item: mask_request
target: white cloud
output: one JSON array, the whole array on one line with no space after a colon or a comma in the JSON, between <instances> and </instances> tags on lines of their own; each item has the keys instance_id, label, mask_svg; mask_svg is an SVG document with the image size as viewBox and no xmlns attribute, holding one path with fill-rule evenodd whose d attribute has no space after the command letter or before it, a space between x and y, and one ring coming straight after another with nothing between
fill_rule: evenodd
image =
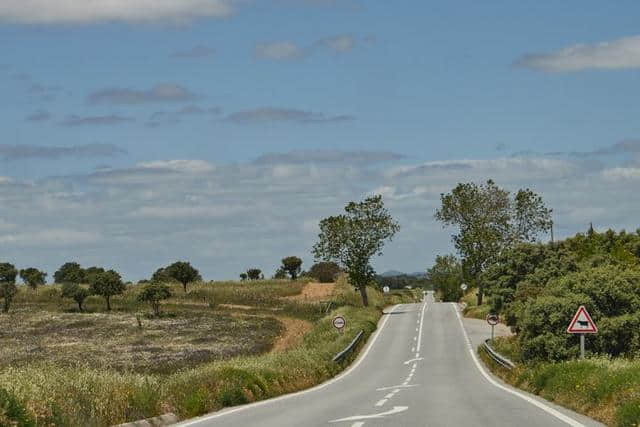
<instances>
[{"instance_id":1,"label":"white cloud","mask_svg":"<svg viewBox=\"0 0 640 427\"><path fill-rule=\"evenodd\" d=\"M232 13L232 8L230 0L78 0L3 0L0 4L0 20L24 23L43 23L47 24L62 23L80 23L84 24L109 21L150 22L162 21L167 22L187 22L197 18L224 17Z\"/></svg>"},{"instance_id":2,"label":"white cloud","mask_svg":"<svg viewBox=\"0 0 640 427\"><path fill-rule=\"evenodd\" d=\"M271 275L283 256L295 254L303 258L307 269L312 261L310 249L316 239L318 219L341 212L346 203L373 193L382 193L391 214L401 222L402 230L374 265L380 270L395 269L412 271L428 267L435 255L451 251L450 230L443 230L433 217L442 193L449 191L459 182L493 180L511 190L527 187L541 193L553 210L559 237L586 230L592 220L597 227L637 229L640 200L636 197L640 171L628 165L594 168L577 158L562 159L543 157L449 160L402 166L365 162L297 162L295 155L292 162L275 162L236 164L215 164L199 159L145 161L127 169L113 169L80 176L47 179L33 184L0 177L0 206L4 207L0 225L0 257L24 266L33 265L53 271L64 262L75 259L85 265L102 265L116 268L131 280L147 276L160 266L178 259L188 259L201 269L205 277L229 278L255 264ZM314 152L315 157L324 158L322 153Z\"/></svg>"},{"instance_id":3,"label":"white cloud","mask_svg":"<svg viewBox=\"0 0 640 427\"><path fill-rule=\"evenodd\" d=\"M300 58L305 55L304 49L301 48L292 42L286 41L276 41L278 42L261 43L256 46L256 55L260 58L274 60L287 60Z\"/></svg>"},{"instance_id":4,"label":"white cloud","mask_svg":"<svg viewBox=\"0 0 640 427\"><path fill-rule=\"evenodd\" d=\"M550 72L572 72L590 69L621 69L640 68L640 36L633 36L595 44L579 44L565 48L553 53L527 54L515 61L515 65L523 67L537 69Z\"/></svg>"}]
</instances>

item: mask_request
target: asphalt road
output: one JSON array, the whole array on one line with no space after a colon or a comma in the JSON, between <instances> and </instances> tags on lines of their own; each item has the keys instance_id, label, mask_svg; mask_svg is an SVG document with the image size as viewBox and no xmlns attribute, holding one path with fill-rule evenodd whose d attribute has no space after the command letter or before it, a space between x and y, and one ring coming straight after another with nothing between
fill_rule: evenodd
<instances>
[{"instance_id":1,"label":"asphalt road","mask_svg":"<svg viewBox=\"0 0 640 427\"><path fill-rule=\"evenodd\" d=\"M592 420L550 404L540 399L507 386L483 371L474 354L456 307L452 304L435 303L429 293L424 303L400 305L388 310L380 323L377 334L372 337L354 365L339 377L307 391L252 404L229 409L184 422L180 426L256 426L267 427L300 426L372 427L377 426L514 426L522 427L589 426L601 425Z\"/></svg>"}]
</instances>

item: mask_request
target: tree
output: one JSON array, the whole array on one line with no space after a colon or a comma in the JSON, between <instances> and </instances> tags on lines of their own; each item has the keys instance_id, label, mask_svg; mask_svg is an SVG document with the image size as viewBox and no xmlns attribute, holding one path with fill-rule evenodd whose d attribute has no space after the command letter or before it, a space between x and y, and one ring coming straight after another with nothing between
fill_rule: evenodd
<instances>
[{"instance_id":1,"label":"tree","mask_svg":"<svg viewBox=\"0 0 640 427\"><path fill-rule=\"evenodd\" d=\"M301 266L303 262L299 257L293 256L289 256L281 260L282 264L281 268L289 274L292 280L296 280L298 276L301 271Z\"/></svg>"},{"instance_id":2,"label":"tree","mask_svg":"<svg viewBox=\"0 0 640 427\"><path fill-rule=\"evenodd\" d=\"M158 316L160 315L160 302L171 297L171 293L170 289L166 284L162 283L154 282L150 282L145 285L141 293L137 297L138 301L145 302L149 302L152 308L155 315Z\"/></svg>"},{"instance_id":3,"label":"tree","mask_svg":"<svg viewBox=\"0 0 640 427\"><path fill-rule=\"evenodd\" d=\"M182 284L185 294L187 290L187 284L193 282L202 280L198 270L191 266L189 262L178 261L163 269L159 269L154 275L151 281L158 281L155 279L165 279L160 281L166 282L167 278L178 282Z\"/></svg>"},{"instance_id":4,"label":"tree","mask_svg":"<svg viewBox=\"0 0 640 427\"><path fill-rule=\"evenodd\" d=\"M37 287L45 284L46 280L47 273L39 270L35 268L31 267L26 269L21 269L19 273L22 280L30 287L35 290Z\"/></svg>"},{"instance_id":5,"label":"tree","mask_svg":"<svg viewBox=\"0 0 640 427\"><path fill-rule=\"evenodd\" d=\"M439 292L440 296L444 302L457 302L462 296L462 291L459 286L463 283L462 267L459 260L453 255L448 255L444 256L437 256L435 262L434 266L427 271L427 278L429 282L433 284L435 290Z\"/></svg>"},{"instance_id":6,"label":"tree","mask_svg":"<svg viewBox=\"0 0 640 427\"><path fill-rule=\"evenodd\" d=\"M283 267L279 267L276 271L274 275L273 274L273 279L286 279L287 275L287 273Z\"/></svg>"},{"instance_id":7,"label":"tree","mask_svg":"<svg viewBox=\"0 0 640 427\"><path fill-rule=\"evenodd\" d=\"M452 236L453 242L462 259L465 274L469 275L478 287L477 298L478 305L482 304L484 287L480 276L501 252L505 248L523 241L535 241L540 233L548 231L552 227L551 210L545 207L542 198L528 189L518 191L513 201L510 197L509 192L499 187L491 179L484 184L466 183L459 184L450 193L441 195L441 207L436 211L435 218L447 226L456 226L460 231Z\"/></svg>"},{"instance_id":8,"label":"tree","mask_svg":"<svg viewBox=\"0 0 640 427\"><path fill-rule=\"evenodd\" d=\"M85 281L85 273L79 263L73 262L67 262L60 267L54 274L54 279L55 283L59 284L64 283L81 283Z\"/></svg>"},{"instance_id":9,"label":"tree","mask_svg":"<svg viewBox=\"0 0 640 427\"><path fill-rule=\"evenodd\" d=\"M68 283L70 282L62 284L62 297L73 299L78 305L79 311L83 313L83 304L85 299L91 295L91 291L76 283Z\"/></svg>"},{"instance_id":10,"label":"tree","mask_svg":"<svg viewBox=\"0 0 640 427\"><path fill-rule=\"evenodd\" d=\"M381 255L385 241L390 240L400 229L399 224L393 219L385 208L381 196L377 195L368 198L361 202L350 202L345 208L345 214L329 217L320 221L320 228L319 241L313 246L313 252L316 259L326 261L334 261L341 265L348 275L352 285L360 291L364 306L368 306L368 300L366 286L375 279L375 272L370 263L370 258L375 255Z\"/></svg>"},{"instance_id":11,"label":"tree","mask_svg":"<svg viewBox=\"0 0 640 427\"><path fill-rule=\"evenodd\" d=\"M15 266L9 263L0 263L0 297L4 298L3 312L7 313L9 309L14 296L17 292L15 282L18 272L15 267Z\"/></svg>"},{"instance_id":12,"label":"tree","mask_svg":"<svg viewBox=\"0 0 640 427\"><path fill-rule=\"evenodd\" d=\"M84 269L84 281L88 283L91 283L92 277L98 274L103 273L105 272L105 268L93 266L86 269Z\"/></svg>"},{"instance_id":13,"label":"tree","mask_svg":"<svg viewBox=\"0 0 640 427\"><path fill-rule=\"evenodd\" d=\"M256 268L251 268L247 270L247 273L246 273L249 280L259 280L261 277L262 272L260 269Z\"/></svg>"},{"instance_id":14,"label":"tree","mask_svg":"<svg viewBox=\"0 0 640 427\"><path fill-rule=\"evenodd\" d=\"M337 276L340 272L340 268L338 264L334 262L318 262L313 265L310 269L308 274L312 277L316 279L321 283L330 283L335 281Z\"/></svg>"},{"instance_id":15,"label":"tree","mask_svg":"<svg viewBox=\"0 0 640 427\"><path fill-rule=\"evenodd\" d=\"M241 281L245 281L249 278L248 277L247 273L240 273L239 278L240 276Z\"/></svg>"},{"instance_id":16,"label":"tree","mask_svg":"<svg viewBox=\"0 0 640 427\"><path fill-rule=\"evenodd\" d=\"M107 310L111 311L110 297L114 295L122 294L126 288L119 274L112 270L111 270L96 274L91 277L91 291L95 294L104 297L107 305Z\"/></svg>"}]
</instances>

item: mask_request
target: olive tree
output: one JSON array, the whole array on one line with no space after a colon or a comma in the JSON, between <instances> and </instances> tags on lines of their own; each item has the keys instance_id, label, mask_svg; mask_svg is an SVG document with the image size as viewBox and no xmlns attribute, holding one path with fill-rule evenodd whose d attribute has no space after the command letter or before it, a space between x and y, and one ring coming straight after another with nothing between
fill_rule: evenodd
<instances>
[{"instance_id":1,"label":"olive tree","mask_svg":"<svg viewBox=\"0 0 640 427\"><path fill-rule=\"evenodd\" d=\"M334 262L318 262L313 265L308 272L309 276L310 276L316 279L321 283L330 283L335 281L337 276L340 272L340 267Z\"/></svg>"},{"instance_id":2,"label":"olive tree","mask_svg":"<svg viewBox=\"0 0 640 427\"><path fill-rule=\"evenodd\" d=\"M99 295L105 298L108 312L111 310L110 299L113 295L122 294L126 288L119 274L113 270L102 272L91 276L91 281L90 285L92 293Z\"/></svg>"},{"instance_id":3,"label":"olive tree","mask_svg":"<svg viewBox=\"0 0 640 427\"><path fill-rule=\"evenodd\" d=\"M19 273L22 280L30 287L35 290L37 287L45 284L46 280L47 273L32 267L24 269L21 269Z\"/></svg>"},{"instance_id":4,"label":"olive tree","mask_svg":"<svg viewBox=\"0 0 640 427\"><path fill-rule=\"evenodd\" d=\"M83 304L86 298L91 295L91 291L88 289L76 283L64 283L62 286L62 297L67 298L73 299L78 305L79 311L83 313Z\"/></svg>"},{"instance_id":5,"label":"olive tree","mask_svg":"<svg viewBox=\"0 0 640 427\"><path fill-rule=\"evenodd\" d=\"M301 271L301 266L303 262L299 257L293 256L289 256L281 260L282 264L281 269L288 273L292 280L296 280Z\"/></svg>"},{"instance_id":6,"label":"olive tree","mask_svg":"<svg viewBox=\"0 0 640 427\"><path fill-rule=\"evenodd\" d=\"M15 266L9 263L0 263L0 297L2 297L4 301L3 310L4 314L8 312L13 298L17 292L15 282L18 272L15 267Z\"/></svg>"},{"instance_id":7,"label":"olive tree","mask_svg":"<svg viewBox=\"0 0 640 427\"><path fill-rule=\"evenodd\" d=\"M260 269L256 268L249 268L246 273L249 280L259 280L261 277L262 272Z\"/></svg>"},{"instance_id":8,"label":"olive tree","mask_svg":"<svg viewBox=\"0 0 640 427\"><path fill-rule=\"evenodd\" d=\"M171 292L169 286L163 283L151 282L144 285L142 292L137 297L138 301L145 302L149 302L155 315L158 316L160 315L160 302L171 297Z\"/></svg>"},{"instance_id":9,"label":"olive tree","mask_svg":"<svg viewBox=\"0 0 640 427\"><path fill-rule=\"evenodd\" d=\"M549 231L553 224L551 217L552 210L546 207L541 197L529 189L519 190L512 199L509 192L497 186L494 181L490 180L484 184L460 183L449 193L441 195L441 207L436 211L435 218L446 226L458 227L458 233L452 236L453 243L462 259L463 271L474 281L477 288L477 303L482 305L484 290L481 275L503 250L519 242L536 241L540 233Z\"/></svg>"},{"instance_id":10,"label":"olive tree","mask_svg":"<svg viewBox=\"0 0 640 427\"><path fill-rule=\"evenodd\" d=\"M364 306L368 306L368 299L366 286L375 279L375 272L369 261L375 255L381 255L384 244L387 240L391 240L400 228L399 224L392 218L385 207L380 194L367 198L361 202L350 202L345 208L345 214L329 217L320 221L320 229L319 240L312 249L316 260L334 261L341 265L348 276L351 284L360 291Z\"/></svg>"},{"instance_id":11,"label":"olive tree","mask_svg":"<svg viewBox=\"0 0 640 427\"><path fill-rule=\"evenodd\" d=\"M60 267L54 274L54 279L55 283L59 284L64 283L81 283L85 281L85 272L79 264L75 262L67 262Z\"/></svg>"},{"instance_id":12,"label":"olive tree","mask_svg":"<svg viewBox=\"0 0 640 427\"><path fill-rule=\"evenodd\" d=\"M194 282L202 280L198 270L191 266L189 262L178 261L164 268L159 269L153 274L152 281L162 282L173 281L179 282L183 287L185 293L186 293L188 284Z\"/></svg>"}]
</instances>

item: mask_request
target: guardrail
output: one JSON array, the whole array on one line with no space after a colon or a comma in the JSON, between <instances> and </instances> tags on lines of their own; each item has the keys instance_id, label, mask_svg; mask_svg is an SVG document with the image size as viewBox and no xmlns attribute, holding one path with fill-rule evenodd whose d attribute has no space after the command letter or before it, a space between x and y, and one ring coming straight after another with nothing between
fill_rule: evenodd
<instances>
[{"instance_id":1,"label":"guardrail","mask_svg":"<svg viewBox=\"0 0 640 427\"><path fill-rule=\"evenodd\" d=\"M338 362L342 360L353 351L353 350L362 338L364 336L364 332L362 329L356 336L352 342L343 350L334 357L333 360L334 362Z\"/></svg>"},{"instance_id":2,"label":"guardrail","mask_svg":"<svg viewBox=\"0 0 640 427\"><path fill-rule=\"evenodd\" d=\"M482 347L486 352L494 361L502 366L507 369L512 369L516 366L512 361L498 353L489 345L490 339L486 339L482 346Z\"/></svg>"}]
</instances>

